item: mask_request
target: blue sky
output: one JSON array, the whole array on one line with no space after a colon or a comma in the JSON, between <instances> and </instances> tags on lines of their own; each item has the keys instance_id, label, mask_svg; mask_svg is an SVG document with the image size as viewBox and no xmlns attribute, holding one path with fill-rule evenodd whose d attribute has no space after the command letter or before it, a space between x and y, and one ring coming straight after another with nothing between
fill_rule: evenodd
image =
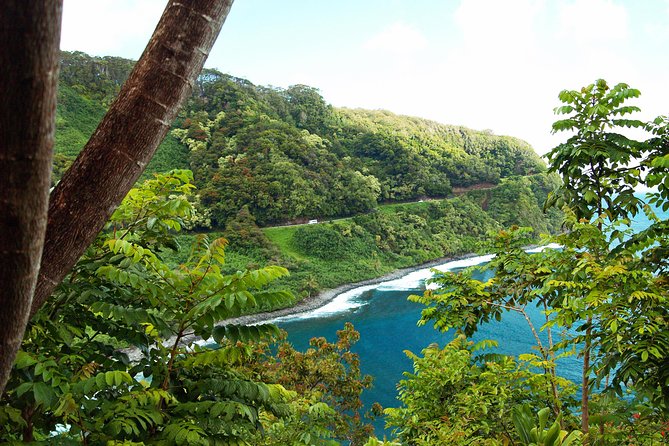
<instances>
[{"instance_id":1,"label":"blue sky","mask_svg":"<svg viewBox=\"0 0 669 446\"><path fill-rule=\"evenodd\" d=\"M259 84L284 87L300 83L319 88L326 100L336 106L384 109L399 113L525 138L542 154L564 139L565 135L550 135L550 125L555 119L551 109L558 105L557 94L563 88L575 89L603 77L611 83L625 82L643 92L637 104L643 108L643 119L669 113L669 0L236 0L206 65ZM61 48L80 51L138 59L167 2L161 0L65 0Z\"/></svg>"}]
</instances>

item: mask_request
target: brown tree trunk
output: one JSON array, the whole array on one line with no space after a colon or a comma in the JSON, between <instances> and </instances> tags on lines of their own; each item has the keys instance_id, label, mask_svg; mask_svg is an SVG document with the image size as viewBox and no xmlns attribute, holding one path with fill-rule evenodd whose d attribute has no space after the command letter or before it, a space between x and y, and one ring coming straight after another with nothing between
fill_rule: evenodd
<instances>
[{"instance_id":1,"label":"brown tree trunk","mask_svg":"<svg viewBox=\"0 0 669 446\"><path fill-rule=\"evenodd\" d=\"M141 174L168 130L180 107L188 96L231 7L233 0L170 0L148 45L108 112L81 153L50 196L47 230L42 264L32 306L32 315L39 309L94 239L114 210Z\"/></svg>"},{"instance_id":2,"label":"brown tree trunk","mask_svg":"<svg viewBox=\"0 0 669 446\"><path fill-rule=\"evenodd\" d=\"M8 0L3 2L0 14L0 85L2 89L0 100L0 239L0 395L4 389L17 351L20 345L30 312L33 293L37 279L45 232L54 134L58 65L58 54L62 6L62 0Z\"/></svg>"}]
</instances>

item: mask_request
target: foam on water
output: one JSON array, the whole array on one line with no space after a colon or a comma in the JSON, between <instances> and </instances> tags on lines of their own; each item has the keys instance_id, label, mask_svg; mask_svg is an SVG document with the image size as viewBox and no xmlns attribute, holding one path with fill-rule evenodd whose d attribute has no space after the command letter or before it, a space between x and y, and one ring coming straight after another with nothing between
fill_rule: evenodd
<instances>
[{"instance_id":1,"label":"foam on water","mask_svg":"<svg viewBox=\"0 0 669 446\"><path fill-rule=\"evenodd\" d=\"M413 271L401 277L376 284L360 286L339 294L334 299L323 306L310 311L277 318L270 321L272 323L289 321L299 319L306 319L322 317L351 311L368 303L361 297L365 292L376 289L384 291L397 291L414 290L423 286L433 275L432 269L443 271L466 268L488 262L492 259L494 255L485 255L483 256L475 256L447 262L436 266ZM545 249L557 249L559 245L552 244L527 250L530 252L539 252ZM426 288L434 288L437 286L429 283Z\"/></svg>"},{"instance_id":2,"label":"foam on water","mask_svg":"<svg viewBox=\"0 0 669 446\"><path fill-rule=\"evenodd\" d=\"M554 243L550 243L550 244L543 246L541 246L527 250L528 253L535 253L543 251L547 249L560 249L561 245Z\"/></svg>"},{"instance_id":3,"label":"foam on water","mask_svg":"<svg viewBox=\"0 0 669 446\"><path fill-rule=\"evenodd\" d=\"M478 265L489 262L494 256L492 255L486 255L482 256L478 256L447 262L441 265L437 265L437 266L433 268L443 272L454 270L457 269L462 269ZM427 289L434 289L438 288L438 285L434 283L429 283L424 287ZM427 278L431 278L433 274L429 274L431 275Z\"/></svg>"},{"instance_id":4,"label":"foam on water","mask_svg":"<svg viewBox=\"0 0 669 446\"><path fill-rule=\"evenodd\" d=\"M367 291L377 288L379 284L374 284L357 287L339 294L332 300L323 306L309 311L292 315L280 317L267 322L273 323L289 321L297 319L304 319L317 318L339 313L346 312L367 304L364 300L360 299L361 295Z\"/></svg>"},{"instance_id":5,"label":"foam on water","mask_svg":"<svg viewBox=\"0 0 669 446\"><path fill-rule=\"evenodd\" d=\"M426 268L411 272L399 278L377 284L375 288L381 290L395 290L399 291L406 290L412 290L419 287L428 279L433 275L430 268Z\"/></svg>"},{"instance_id":6,"label":"foam on water","mask_svg":"<svg viewBox=\"0 0 669 446\"><path fill-rule=\"evenodd\" d=\"M441 265L436 266L435 269L442 271L449 271L454 269L458 269L465 268L477 265L488 262L495 256L492 255L486 255L482 256L478 256L466 258L458 260L452 261L447 262Z\"/></svg>"},{"instance_id":7,"label":"foam on water","mask_svg":"<svg viewBox=\"0 0 669 446\"><path fill-rule=\"evenodd\" d=\"M452 261L430 268L425 268L408 273L400 278L394 279L376 284L360 286L339 294L334 299L323 306L313 310L288 316L284 316L268 321L272 323L291 321L291 320L317 318L350 311L365 305L369 302L361 298L365 292L376 289L387 291L397 291L412 290L422 287L425 281L433 276L432 269L437 269L441 271L445 271L453 269L469 267L490 261L493 255L485 255Z\"/></svg>"}]
</instances>

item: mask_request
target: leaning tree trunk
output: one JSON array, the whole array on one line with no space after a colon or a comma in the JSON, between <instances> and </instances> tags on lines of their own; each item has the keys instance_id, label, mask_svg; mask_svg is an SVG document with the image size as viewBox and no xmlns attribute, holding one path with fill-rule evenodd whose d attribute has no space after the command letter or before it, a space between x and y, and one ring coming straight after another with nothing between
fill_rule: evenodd
<instances>
[{"instance_id":1,"label":"leaning tree trunk","mask_svg":"<svg viewBox=\"0 0 669 446\"><path fill-rule=\"evenodd\" d=\"M0 395L4 389L17 351L20 345L30 312L33 293L37 279L45 232L54 134L56 95L59 62L58 54L62 6L62 1L22 0L8 0L3 3L0 18L0 84L4 89L0 102L0 224Z\"/></svg>"},{"instance_id":2,"label":"leaning tree trunk","mask_svg":"<svg viewBox=\"0 0 669 446\"><path fill-rule=\"evenodd\" d=\"M137 180L167 132L180 107L188 96L232 5L233 0L170 0L148 45L104 118L81 153L51 195L48 214L48 224L41 268L32 306L32 315L38 310L73 266L104 225L113 211Z\"/></svg>"}]
</instances>

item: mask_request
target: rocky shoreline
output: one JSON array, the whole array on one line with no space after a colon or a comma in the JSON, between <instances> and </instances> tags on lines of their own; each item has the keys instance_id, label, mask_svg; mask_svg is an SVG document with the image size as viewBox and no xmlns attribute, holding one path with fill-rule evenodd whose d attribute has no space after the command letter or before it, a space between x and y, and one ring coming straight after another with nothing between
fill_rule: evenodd
<instances>
[{"instance_id":1,"label":"rocky shoreline","mask_svg":"<svg viewBox=\"0 0 669 446\"><path fill-rule=\"evenodd\" d=\"M268 312L257 313L228 319L217 324L221 326L228 325L251 325L271 322L279 318L290 317L308 313L326 305L339 295L350 290L360 287L377 284L401 278L413 272L442 265L446 263L481 256L481 254L469 253L457 256L445 257L410 267L399 269L379 277L342 285L331 289L324 290L317 294L298 302L294 306ZM128 355L130 362L137 362L143 355L137 347L131 347L120 350ZM180 341L185 345L194 341L200 343L214 342L210 339L206 340L193 335L187 335ZM173 337L164 341L164 345L172 345L177 337ZM540 248L539 245L531 245L524 248L528 250Z\"/></svg>"},{"instance_id":2,"label":"rocky shoreline","mask_svg":"<svg viewBox=\"0 0 669 446\"><path fill-rule=\"evenodd\" d=\"M310 312L326 305L339 295L345 292L359 287L377 284L401 278L410 273L424 269L434 267L448 262L467 259L478 256L479 254L470 253L458 256L445 257L410 267L399 269L379 277L342 285L331 289L324 290L317 294L298 302L294 306L272 311L252 314L229 319L223 321L217 325L250 325L270 322L278 318L294 316ZM132 347L120 350L128 355L130 361L135 362L142 358L142 354L139 349ZM204 340L193 335L183 337L181 343L185 345L194 341L199 342L213 342L213 340ZM164 345L172 345L177 338L173 337L164 341Z\"/></svg>"},{"instance_id":3,"label":"rocky shoreline","mask_svg":"<svg viewBox=\"0 0 669 446\"><path fill-rule=\"evenodd\" d=\"M448 262L466 259L478 256L479 254L470 253L459 256L449 257L445 257L421 264L410 267L399 269L385 275L375 278L352 283L345 284L331 289L324 290L315 295L297 302L294 306L268 312L258 313L242 316L224 321L221 325L245 325L258 324L268 322L278 318L294 316L312 311L322 307L331 302L334 298L343 293L359 287L377 284L401 278L408 274L416 271L441 265Z\"/></svg>"}]
</instances>

